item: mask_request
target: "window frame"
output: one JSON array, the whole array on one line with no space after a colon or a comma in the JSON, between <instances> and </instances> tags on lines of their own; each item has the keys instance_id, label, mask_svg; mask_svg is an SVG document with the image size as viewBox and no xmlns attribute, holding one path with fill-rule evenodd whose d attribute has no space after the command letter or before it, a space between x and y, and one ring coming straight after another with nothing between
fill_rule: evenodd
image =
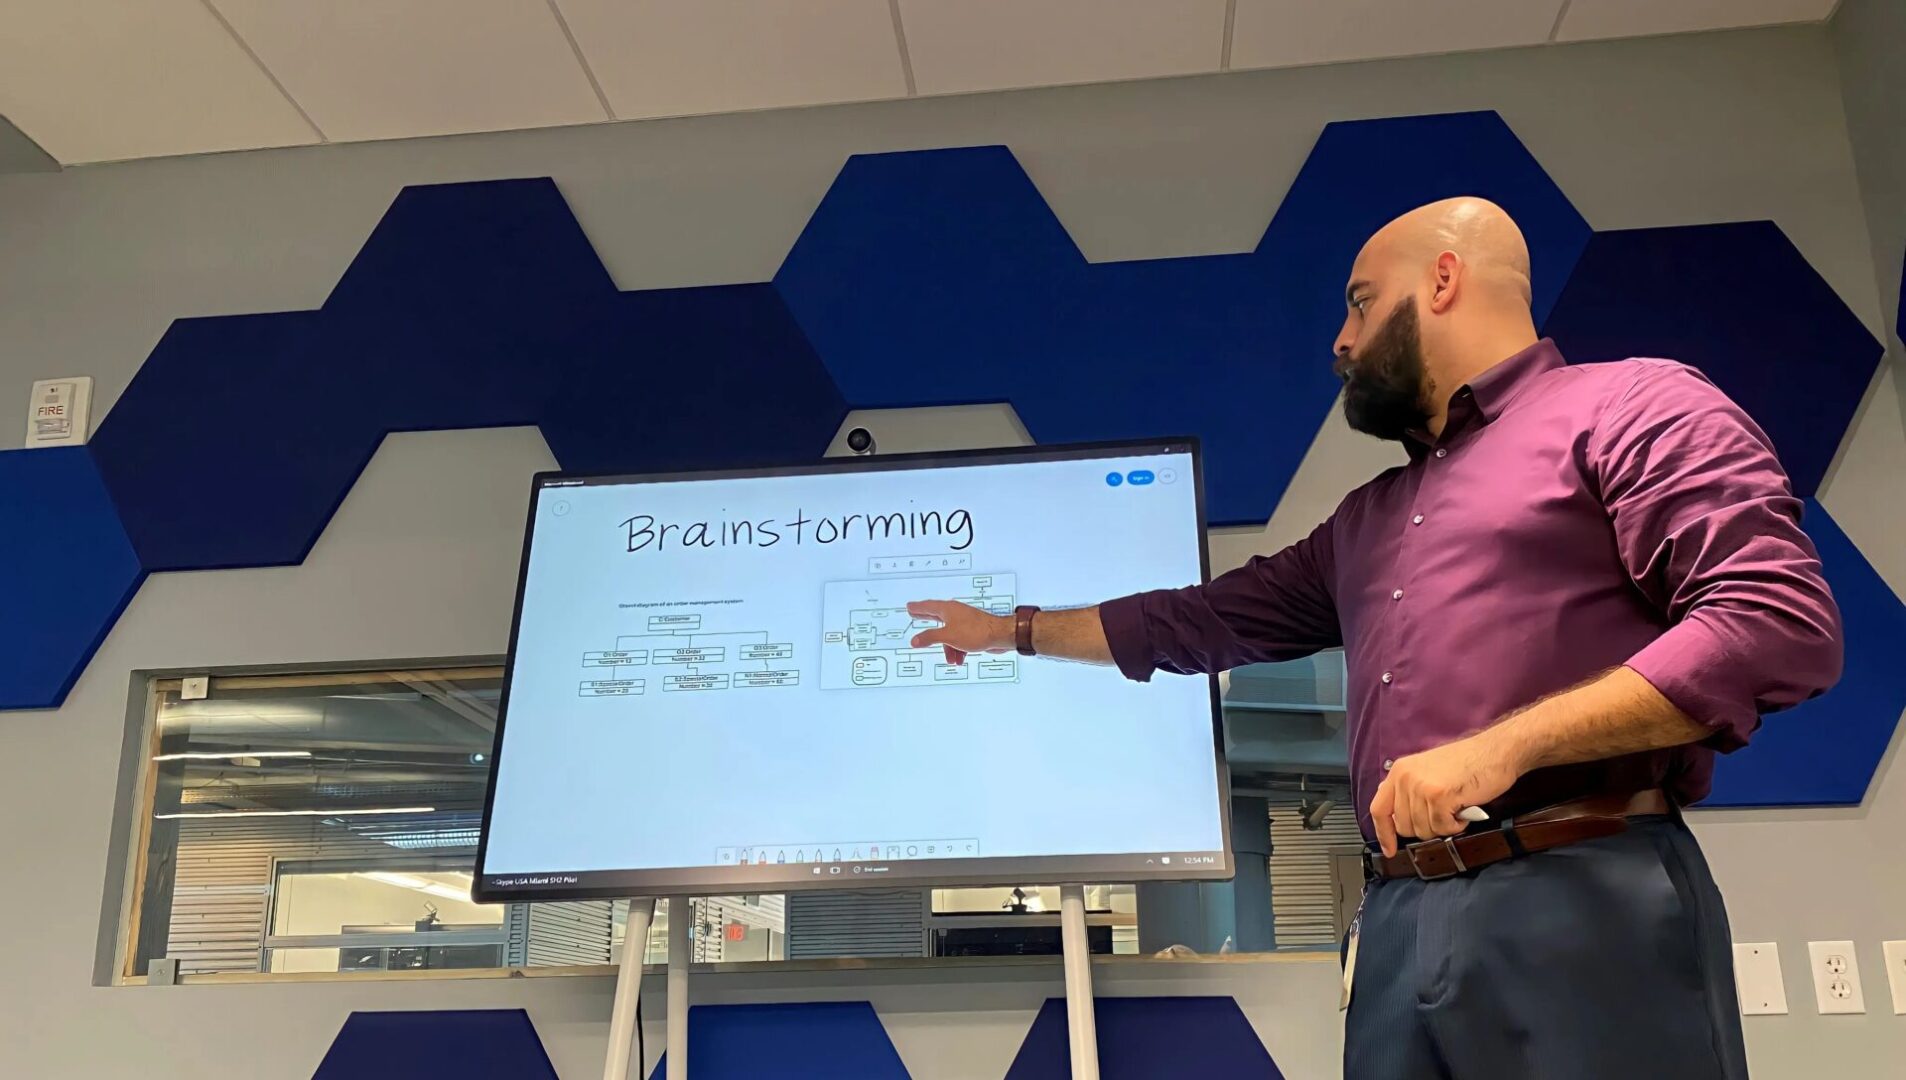
<instances>
[{"instance_id":1,"label":"window frame","mask_svg":"<svg viewBox=\"0 0 1906 1080\"><path fill-rule=\"evenodd\" d=\"M326 662L203 669L149 669L131 671L119 776L119 818L113 827L114 850L109 853L109 890L116 879L120 896L109 898L102 916L94 984L108 986L145 986L149 978L137 970L151 855L163 733L158 719L169 694L181 694L187 678L207 678L211 697L222 691L375 684L405 685L420 680L501 679L506 658L492 655L452 658ZM179 974L176 981L185 985L366 981L423 982L451 979L604 977L616 973L615 964L566 965L343 972L228 971ZM903 958L841 957L768 961L720 961L714 968L774 972L941 968L993 964L1008 967L1040 962L1012 956L954 959L926 955ZM948 926L1033 926L1059 923L1058 912L1021 915L940 913L933 911L932 886L921 887L923 951L930 952L933 931ZM1166 962L1336 962L1334 952L1280 949L1272 952L1162 960ZM1137 915L1092 911L1087 925L1118 929L1136 926ZM259 947L260 968L265 966L276 896L265 897ZM280 863L319 860L273 856L268 881L276 883ZM418 860L403 852L393 852L394 864L415 865ZM1149 962L1159 959L1141 954L1116 958ZM644 970L657 971L662 965L648 962ZM509 915L503 921L506 952ZM297 941L274 947L306 947Z\"/></svg>"},{"instance_id":2,"label":"window frame","mask_svg":"<svg viewBox=\"0 0 1906 1080\"><path fill-rule=\"evenodd\" d=\"M125 752L139 756L131 763L136 780L126 796L130 819L125 829L114 830L128 844L112 943L110 986L147 986L149 975L139 972L141 934L145 929L146 882L150 869L162 733L158 717L168 694L182 693L187 678L208 678L208 693L214 696L220 691L307 687L337 685L405 684L418 678L453 679L501 679L504 658L491 656L430 660L345 662L219 669L132 671ZM607 964L539 967L523 966L383 972L216 972L181 974L176 979L181 985L293 982L580 976L598 976L616 970ZM262 968L273 898L267 897L261 925L260 958ZM275 881L277 857L273 856L270 881Z\"/></svg>"}]
</instances>

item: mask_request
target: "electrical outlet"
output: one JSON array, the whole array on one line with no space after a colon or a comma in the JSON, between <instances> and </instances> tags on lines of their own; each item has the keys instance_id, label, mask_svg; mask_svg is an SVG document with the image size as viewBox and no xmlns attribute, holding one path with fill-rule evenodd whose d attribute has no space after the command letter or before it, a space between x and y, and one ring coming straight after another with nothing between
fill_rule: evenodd
<instances>
[{"instance_id":1,"label":"electrical outlet","mask_svg":"<svg viewBox=\"0 0 1906 1080\"><path fill-rule=\"evenodd\" d=\"M1856 950L1853 941L1814 941L1808 943L1812 974L1819 1013L1824 1014L1860 1014L1866 1012L1860 980Z\"/></svg>"},{"instance_id":2,"label":"electrical outlet","mask_svg":"<svg viewBox=\"0 0 1906 1080\"><path fill-rule=\"evenodd\" d=\"M1894 1015L1906 1015L1906 939L1883 942L1883 951L1893 1003Z\"/></svg>"}]
</instances>

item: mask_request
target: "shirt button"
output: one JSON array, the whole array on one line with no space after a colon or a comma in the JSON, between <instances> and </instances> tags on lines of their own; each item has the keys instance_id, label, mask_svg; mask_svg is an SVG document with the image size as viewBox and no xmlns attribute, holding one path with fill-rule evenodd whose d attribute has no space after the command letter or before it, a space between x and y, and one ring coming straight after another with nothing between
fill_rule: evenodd
<instances>
[{"instance_id":1,"label":"shirt button","mask_svg":"<svg viewBox=\"0 0 1906 1080\"><path fill-rule=\"evenodd\" d=\"M1435 451L1435 455L1438 459L1447 457L1447 448L1437 448Z\"/></svg>"},{"instance_id":2,"label":"shirt button","mask_svg":"<svg viewBox=\"0 0 1906 1080\"><path fill-rule=\"evenodd\" d=\"M1393 600L1401 600L1404 595L1404 591L1401 589L1395 589L1392 595Z\"/></svg>"},{"instance_id":3,"label":"shirt button","mask_svg":"<svg viewBox=\"0 0 1906 1080\"><path fill-rule=\"evenodd\" d=\"M1393 673L1391 672L1387 671L1381 674L1381 682L1385 684L1389 684L1393 682Z\"/></svg>"},{"instance_id":4,"label":"shirt button","mask_svg":"<svg viewBox=\"0 0 1906 1080\"><path fill-rule=\"evenodd\" d=\"M1393 769L1394 763L1394 759L1385 759L1382 764L1383 769L1387 771Z\"/></svg>"},{"instance_id":5,"label":"shirt button","mask_svg":"<svg viewBox=\"0 0 1906 1080\"><path fill-rule=\"evenodd\" d=\"M1412 519L1412 523L1415 525L1421 525L1425 519L1423 514L1417 514Z\"/></svg>"}]
</instances>

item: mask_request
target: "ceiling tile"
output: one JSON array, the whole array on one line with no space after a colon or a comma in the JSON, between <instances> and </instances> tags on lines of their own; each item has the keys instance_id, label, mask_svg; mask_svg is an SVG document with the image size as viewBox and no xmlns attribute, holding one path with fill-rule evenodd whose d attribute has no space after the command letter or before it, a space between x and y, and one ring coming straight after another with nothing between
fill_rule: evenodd
<instances>
[{"instance_id":1,"label":"ceiling tile","mask_svg":"<svg viewBox=\"0 0 1906 1080\"><path fill-rule=\"evenodd\" d=\"M1546 43L1563 0L1467 0L1459 4L1428 4L1415 0L1237 0L1231 56L1232 69L1291 66Z\"/></svg>"},{"instance_id":2,"label":"ceiling tile","mask_svg":"<svg viewBox=\"0 0 1906 1080\"><path fill-rule=\"evenodd\" d=\"M1573 0L1556 36L1559 41L1599 39L1823 20L1831 16L1837 0Z\"/></svg>"},{"instance_id":3,"label":"ceiling tile","mask_svg":"<svg viewBox=\"0 0 1906 1080\"><path fill-rule=\"evenodd\" d=\"M1226 0L927 0L898 0L918 92L923 95L1200 73L1218 70L1221 60Z\"/></svg>"},{"instance_id":4,"label":"ceiling tile","mask_svg":"<svg viewBox=\"0 0 1906 1080\"><path fill-rule=\"evenodd\" d=\"M600 121L608 118L547 0L210 0L330 140L345 141L512 129Z\"/></svg>"},{"instance_id":5,"label":"ceiling tile","mask_svg":"<svg viewBox=\"0 0 1906 1080\"><path fill-rule=\"evenodd\" d=\"M616 116L629 118L707 113L906 96L907 90L889 0L612 0L556 0Z\"/></svg>"},{"instance_id":6,"label":"ceiling tile","mask_svg":"<svg viewBox=\"0 0 1906 1080\"><path fill-rule=\"evenodd\" d=\"M6 0L0 28L0 111L57 160L68 164L143 157L313 143L317 135L200 0Z\"/></svg>"}]
</instances>

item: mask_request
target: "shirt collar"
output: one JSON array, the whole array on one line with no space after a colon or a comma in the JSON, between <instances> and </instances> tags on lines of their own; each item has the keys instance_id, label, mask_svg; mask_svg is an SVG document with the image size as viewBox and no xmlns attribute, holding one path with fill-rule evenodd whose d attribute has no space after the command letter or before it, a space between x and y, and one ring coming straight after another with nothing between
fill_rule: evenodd
<instances>
[{"instance_id":1,"label":"shirt collar","mask_svg":"<svg viewBox=\"0 0 1906 1080\"><path fill-rule=\"evenodd\" d=\"M1421 460L1437 443L1453 437L1479 419L1482 424L1492 422L1525 389L1544 373L1565 366L1566 362L1552 339L1545 338L1489 368L1458 389L1451 397L1442 440L1433 439L1423 432L1411 433L1402 441L1412 461Z\"/></svg>"},{"instance_id":2,"label":"shirt collar","mask_svg":"<svg viewBox=\"0 0 1906 1080\"><path fill-rule=\"evenodd\" d=\"M1552 339L1545 338L1481 373L1467 384L1471 399L1485 422L1491 422L1502 413L1509 403L1544 373L1565 366L1566 362Z\"/></svg>"}]
</instances>

